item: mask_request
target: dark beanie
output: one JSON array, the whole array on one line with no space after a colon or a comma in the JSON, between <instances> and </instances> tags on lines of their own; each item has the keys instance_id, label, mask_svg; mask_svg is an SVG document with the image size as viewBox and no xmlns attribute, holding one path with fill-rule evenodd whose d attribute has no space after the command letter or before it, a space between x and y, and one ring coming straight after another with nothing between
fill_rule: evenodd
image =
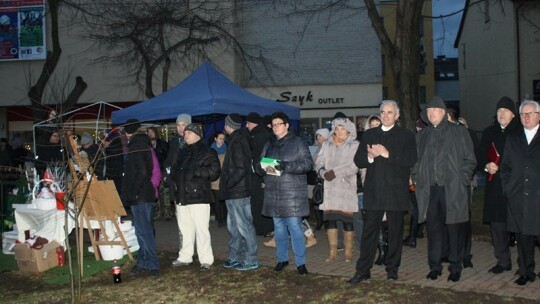
<instances>
[{"instance_id":1,"label":"dark beanie","mask_svg":"<svg viewBox=\"0 0 540 304\"><path fill-rule=\"evenodd\" d=\"M504 108L510 110L515 116L516 112L516 109L515 104L511 98L504 96L499 100L497 104L496 111L500 109L500 108Z\"/></svg>"},{"instance_id":2,"label":"dark beanie","mask_svg":"<svg viewBox=\"0 0 540 304\"><path fill-rule=\"evenodd\" d=\"M336 119L337 118L343 118L348 119L348 117L342 112L337 112L334 116L332 120Z\"/></svg>"},{"instance_id":3,"label":"dark beanie","mask_svg":"<svg viewBox=\"0 0 540 304\"><path fill-rule=\"evenodd\" d=\"M203 134L201 129L198 125L194 124L190 124L185 127L184 131L190 131L196 134L201 138L203 138Z\"/></svg>"},{"instance_id":4,"label":"dark beanie","mask_svg":"<svg viewBox=\"0 0 540 304\"><path fill-rule=\"evenodd\" d=\"M123 128L124 129L126 133L131 134L135 133L141 126L141 124L139 120L135 119L128 119L126 123Z\"/></svg>"},{"instance_id":5,"label":"dark beanie","mask_svg":"<svg viewBox=\"0 0 540 304\"><path fill-rule=\"evenodd\" d=\"M245 121L257 124L260 124L262 119L260 115L258 113L252 112L248 114Z\"/></svg>"},{"instance_id":6,"label":"dark beanie","mask_svg":"<svg viewBox=\"0 0 540 304\"><path fill-rule=\"evenodd\" d=\"M263 117L263 121L264 125L271 125L272 123L272 116L270 115L266 115Z\"/></svg>"},{"instance_id":7,"label":"dark beanie","mask_svg":"<svg viewBox=\"0 0 540 304\"><path fill-rule=\"evenodd\" d=\"M242 123L242 119L241 118L238 114L234 113L232 113L227 116L225 120L225 125L226 125L235 130L240 128Z\"/></svg>"},{"instance_id":8,"label":"dark beanie","mask_svg":"<svg viewBox=\"0 0 540 304\"><path fill-rule=\"evenodd\" d=\"M438 108L446 110L447 109L445 104L442 98L438 96L433 96L431 100L427 103L426 108Z\"/></svg>"}]
</instances>

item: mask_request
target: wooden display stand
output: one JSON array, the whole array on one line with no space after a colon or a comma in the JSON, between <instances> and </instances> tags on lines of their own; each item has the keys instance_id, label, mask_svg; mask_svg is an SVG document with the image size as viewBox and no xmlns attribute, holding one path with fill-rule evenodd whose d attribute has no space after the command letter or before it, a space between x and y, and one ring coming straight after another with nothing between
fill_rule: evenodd
<instances>
[{"instance_id":1,"label":"wooden display stand","mask_svg":"<svg viewBox=\"0 0 540 304\"><path fill-rule=\"evenodd\" d=\"M117 219L121 216L126 216L127 214L123 206L113 181L108 180L104 181L99 181L94 176L89 182L86 177L88 171L91 175L93 171L87 156L82 155L78 152L76 140L70 137L70 143L74 153L74 158L70 159L69 163L69 167L74 180L78 180L82 176L81 180L74 189L74 200L79 210L81 210L79 218L80 222L79 227L79 239L83 240L83 227L86 227L93 247L96 260L101 260L100 252L98 248L99 245L122 245L125 249L130 260L134 260L120 228ZM91 220L98 223L102 238L96 240L94 229L91 225ZM112 221L115 231L106 231L105 224L106 221ZM79 251L81 255L80 259L82 262L83 243L81 240ZM119 237L120 241L114 241L110 238L116 233ZM75 164L79 167L77 171Z\"/></svg>"}]
</instances>

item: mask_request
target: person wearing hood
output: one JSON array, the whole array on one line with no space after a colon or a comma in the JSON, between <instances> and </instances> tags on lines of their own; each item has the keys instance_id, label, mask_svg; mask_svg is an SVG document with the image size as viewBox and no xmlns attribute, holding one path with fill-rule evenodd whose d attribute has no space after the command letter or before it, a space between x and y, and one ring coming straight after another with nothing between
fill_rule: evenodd
<instances>
[{"instance_id":1,"label":"person wearing hood","mask_svg":"<svg viewBox=\"0 0 540 304\"><path fill-rule=\"evenodd\" d=\"M448 122L446 115L446 106L441 97L435 96L427 103L426 110L429 125L420 131L416 136L418 155L418 163L413 167L412 179L416 186L415 190L419 211L419 223L426 221L428 230L428 263L430 271L425 278L435 280L442 275L441 257L447 252L443 252L443 243L446 236L445 229L448 235L449 254L448 258L450 263L448 281L456 282L460 280L465 252L466 225L469 220L469 189L472 175L476 166L476 160L472 141L467 129L459 125Z\"/></svg>"},{"instance_id":2,"label":"person wearing hood","mask_svg":"<svg viewBox=\"0 0 540 304\"><path fill-rule=\"evenodd\" d=\"M380 107L382 126L367 130L362 137L361 143L354 157L354 163L360 168L366 168L366 175L364 185L364 208L365 212L360 253L360 257L357 262L355 275L349 280L349 284L357 284L370 278L370 273L375 257L379 235L383 219L386 213L388 232L388 248L385 259L387 276L387 280L397 280L401 260L404 216L408 208L408 190L410 171L417 160L417 154L414 134L408 130L397 125L397 121L400 114L397 102L390 100L383 100Z\"/></svg>"},{"instance_id":3,"label":"person wearing hood","mask_svg":"<svg viewBox=\"0 0 540 304\"><path fill-rule=\"evenodd\" d=\"M497 264L488 270L495 274L499 274L505 271L510 271L512 267L511 255L509 245L509 236L507 228L507 211L508 199L503 193L503 189L500 177L499 166L504 157L504 148L508 134L514 132L518 132L520 126L519 119L515 119L516 115L515 104L509 97L502 97L498 102L496 106L496 122L484 130L478 152L478 163L477 170L486 172L489 176L486 180L484 208L483 213L483 222L489 225L494 253ZM490 151L496 151L500 154L500 159L493 159L490 155Z\"/></svg>"},{"instance_id":4,"label":"person wearing hood","mask_svg":"<svg viewBox=\"0 0 540 304\"><path fill-rule=\"evenodd\" d=\"M358 169L353 160L355 152L357 151L359 143L356 139L356 128L354 123L345 117L336 117L332 122L332 130L327 141L324 142L315 162L315 170L320 177L324 179L324 195L323 202L318 208L322 210L329 244L329 254L326 261L332 261L336 259L338 248L338 220L343 223L345 255L345 261L349 263L352 259L352 251L354 243L353 213L358 212L357 177Z\"/></svg>"}]
</instances>

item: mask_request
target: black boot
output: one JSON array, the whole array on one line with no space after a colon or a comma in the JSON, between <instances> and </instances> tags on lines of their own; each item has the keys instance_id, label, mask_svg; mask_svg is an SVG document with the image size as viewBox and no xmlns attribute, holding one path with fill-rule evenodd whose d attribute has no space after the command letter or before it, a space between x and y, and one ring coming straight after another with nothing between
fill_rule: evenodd
<instances>
[{"instance_id":1,"label":"black boot","mask_svg":"<svg viewBox=\"0 0 540 304\"><path fill-rule=\"evenodd\" d=\"M417 239L421 239L424 238L424 231L425 221L424 223L418 224L417 225L416 237Z\"/></svg>"},{"instance_id":2,"label":"black boot","mask_svg":"<svg viewBox=\"0 0 540 304\"><path fill-rule=\"evenodd\" d=\"M517 244L516 240L516 236L515 233L510 232L509 234L508 232L509 240L509 247L513 247Z\"/></svg>"},{"instance_id":3,"label":"black boot","mask_svg":"<svg viewBox=\"0 0 540 304\"><path fill-rule=\"evenodd\" d=\"M413 248L416 248L416 238L418 226L418 224L415 218L411 216L409 232L409 236L405 239L403 241L403 245L406 246Z\"/></svg>"},{"instance_id":4,"label":"black boot","mask_svg":"<svg viewBox=\"0 0 540 304\"><path fill-rule=\"evenodd\" d=\"M316 224L316 230L319 231L320 231L323 224L323 211L316 209L315 208Z\"/></svg>"}]
</instances>

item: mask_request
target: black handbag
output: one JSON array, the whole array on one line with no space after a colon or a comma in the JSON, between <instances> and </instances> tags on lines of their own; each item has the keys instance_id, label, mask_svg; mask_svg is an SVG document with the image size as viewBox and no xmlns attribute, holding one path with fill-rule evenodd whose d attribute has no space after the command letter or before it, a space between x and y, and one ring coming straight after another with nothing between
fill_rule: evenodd
<instances>
[{"instance_id":1,"label":"black handbag","mask_svg":"<svg viewBox=\"0 0 540 304\"><path fill-rule=\"evenodd\" d=\"M319 205L323 203L324 195L324 179L317 177L313 191L312 200L314 205Z\"/></svg>"}]
</instances>

